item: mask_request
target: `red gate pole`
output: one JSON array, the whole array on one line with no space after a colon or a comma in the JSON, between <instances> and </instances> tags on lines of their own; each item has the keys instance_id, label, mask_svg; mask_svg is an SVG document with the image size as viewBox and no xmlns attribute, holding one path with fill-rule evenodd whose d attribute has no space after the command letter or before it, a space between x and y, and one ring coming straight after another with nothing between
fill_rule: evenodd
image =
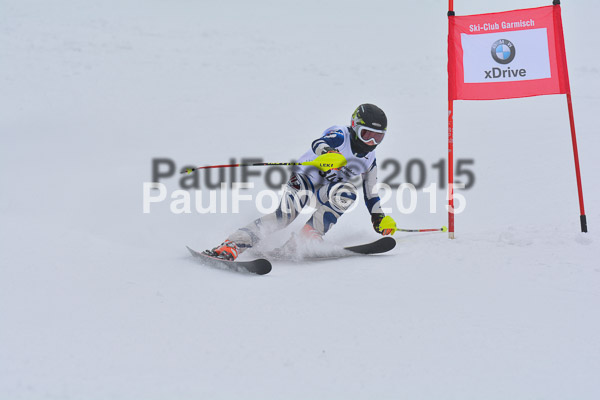
<instances>
[{"instance_id":1,"label":"red gate pole","mask_svg":"<svg viewBox=\"0 0 600 400\"><path fill-rule=\"evenodd\" d=\"M582 232L587 232L587 222L585 213L583 195L581 178L580 171L578 151L577 145L573 109L572 104L571 93L569 92L566 94L567 98L568 110L570 122L571 134L574 158L576 176L579 200L580 214L580 223Z\"/></svg>"},{"instance_id":2,"label":"red gate pole","mask_svg":"<svg viewBox=\"0 0 600 400\"><path fill-rule=\"evenodd\" d=\"M454 173L453 170L454 162L453 147L453 101L450 99L448 106L448 234L450 239L454 239L454 191L453 184L454 186L453 177Z\"/></svg>"},{"instance_id":3,"label":"red gate pole","mask_svg":"<svg viewBox=\"0 0 600 400\"><path fill-rule=\"evenodd\" d=\"M562 24L562 19L560 13L560 0L553 0L553 4L555 7L555 11L554 18L558 33L557 37L562 53L561 62L564 69L564 76L561 76L563 82L560 83L562 88L564 84L564 89L566 94L570 124L571 135L577 184L580 210L580 223L582 232L587 232L587 222L585 213L583 195L579 159L577 145L573 110L566 58L565 51L564 36Z\"/></svg>"},{"instance_id":4,"label":"red gate pole","mask_svg":"<svg viewBox=\"0 0 600 400\"><path fill-rule=\"evenodd\" d=\"M454 187L453 189L454 181L454 172L453 137L454 133L453 124L453 100L449 99L448 104L448 235L449 239L454 239ZM453 0L449 0L448 16L449 20L449 41L448 46L452 45L451 35L453 34L453 27L450 19L455 15L453 8ZM449 92L450 94L450 81L451 77L449 75Z\"/></svg>"}]
</instances>

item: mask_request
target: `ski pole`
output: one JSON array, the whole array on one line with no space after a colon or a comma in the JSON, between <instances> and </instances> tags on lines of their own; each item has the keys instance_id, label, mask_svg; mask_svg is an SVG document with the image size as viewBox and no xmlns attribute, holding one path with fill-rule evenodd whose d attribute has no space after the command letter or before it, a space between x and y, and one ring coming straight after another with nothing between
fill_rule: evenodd
<instances>
[{"instance_id":1,"label":"ski pole","mask_svg":"<svg viewBox=\"0 0 600 400\"><path fill-rule=\"evenodd\" d=\"M292 166L303 165L300 163L270 163L265 162L261 163L248 163L240 164L242 163L234 164L215 165L205 166L201 166L193 168L188 168L181 171L182 174L189 174L197 170L205 169L218 168L244 167L255 166Z\"/></svg>"},{"instance_id":2,"label":"ski pole","mask_svg":"<svg viewBox=\"0 0 600 400\"><path fill-rule=\"evenodd\" d=\"M269 162L259 163L233 164L202 166L192 168L188 168L181 171L182 174L186 173L190 174L196 170L214 168L225 168L238 167L259 166L313 166L325 172L331 169L338 169L346 165L347 161L343 155L339 153L327 153L319 156L314 160L297 163L267 163Z\"/></svg>"},{"instance_id":3,"label":"ski pole","mask_svg":"<svg viewBox=\"0 0 600 400\"><path fill-rule=\"evenodd\" d=\"M399 228L395 231L400 232L447 232L447 227L445 226L441 227L443 228L431 229L401 229Z\"/></svg>"}]
</instances>

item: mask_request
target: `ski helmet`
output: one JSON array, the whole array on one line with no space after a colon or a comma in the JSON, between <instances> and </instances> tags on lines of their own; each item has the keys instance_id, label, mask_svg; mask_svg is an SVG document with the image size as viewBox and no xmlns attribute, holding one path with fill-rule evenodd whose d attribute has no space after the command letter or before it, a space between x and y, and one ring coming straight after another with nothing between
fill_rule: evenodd
<instances>
[{"instance_id":1,"label":"ski helmet","mask_svg":"<svg viewBox=\"0 0 600 400\"><path fill-rule=\"evenodd\" d=\"M357 154L364 154L372 151L380 144L384 137L387 127L387 118L384 112L375 105L366 103L358 106L352 115L351 126L351 143L353 152Z\"/></svg>"}]
</instances>

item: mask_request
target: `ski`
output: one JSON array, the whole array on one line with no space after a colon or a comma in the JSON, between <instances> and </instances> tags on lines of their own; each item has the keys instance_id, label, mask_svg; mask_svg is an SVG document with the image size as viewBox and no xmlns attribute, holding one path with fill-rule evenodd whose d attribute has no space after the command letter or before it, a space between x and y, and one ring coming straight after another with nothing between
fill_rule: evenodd
<instances>
[{"instance_id":1,"label":"ski","mask_svg":"<svg viewBox=\"0 0 600 400\"><path fill-rule=\"evenodd\" d=\"M395 247L396 243L395 239L391 237L387 236L366 244L358 245L354 246L344 247L344 249L358 254L366 254L364 255L373 254L378 254L387 252L391 250Z\"/></svg>"},{"instance_id":2,"label":"ski","mask_svg":"<svg viewBox=\"0 0 600 400\"><path fill-rule=\"evenodd\" d=\"M264 275L269 273L272 268L271 263L265 259L257 259L249 261L229 261L210 256L194 250L187 246L186 247L194 257L204 264L221 269L225 269L237 272Z\"/></svg>"},{"instance_id":3,"label":"ski","mask_svg":"<svg viewBox=\"0 0 600 400\"><path fill-rule=\"evenodd\" d=\"M305 261L326 260L349 257L361 255L371 255L385 253L395 248L396 242L394 238L387 236L372 242L359 245L349 246L338 248L333 253L325 252L321 254L319 250L298 256L296 249L295 238L293 235L282 247L274 249L265 253L258 252L258 255L265 256L271 259L285 261L293 260L298 261L307 260Z\"/></svg>"}]
</instances>

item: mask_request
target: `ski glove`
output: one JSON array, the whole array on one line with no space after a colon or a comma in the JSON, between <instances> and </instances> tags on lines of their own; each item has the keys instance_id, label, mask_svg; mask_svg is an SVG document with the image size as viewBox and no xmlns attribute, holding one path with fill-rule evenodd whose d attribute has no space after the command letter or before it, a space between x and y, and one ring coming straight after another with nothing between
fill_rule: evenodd
<instances>
[{"instance_id":1,"label":"ski glove","mask_svg":"<svg viewBox=\"0 0 600 400\"><path fill-rule=\"evenodd\" d=\"M396 224L392 217L383 215L382 213L375 213L371 214L371 218L374 230L382 235L393 235L397 229Z\"/></svg>"},{"instance_id":2,"label":"ski glove","mask_svg":"<svg viewBox=\"0 0 600 400\"><path fill-rule=\"evenodd\" d=\"M338 154L342 154L335 148L333 148L328 146L324 148L323 148L321 155L332 153ZM332 168L330 169L338 171L342 168Z\"/></svg>"},{"instance_id":3,"label":"ski glove","mask_svg":"<svg viewBox=\"0 0 600 400\"><path fill-rule=\"evenodd\" d=\"M341 153L335 148L333 148L328 146L324 148L321 154L334 153Z\"/></svg>"}]
</instances>

